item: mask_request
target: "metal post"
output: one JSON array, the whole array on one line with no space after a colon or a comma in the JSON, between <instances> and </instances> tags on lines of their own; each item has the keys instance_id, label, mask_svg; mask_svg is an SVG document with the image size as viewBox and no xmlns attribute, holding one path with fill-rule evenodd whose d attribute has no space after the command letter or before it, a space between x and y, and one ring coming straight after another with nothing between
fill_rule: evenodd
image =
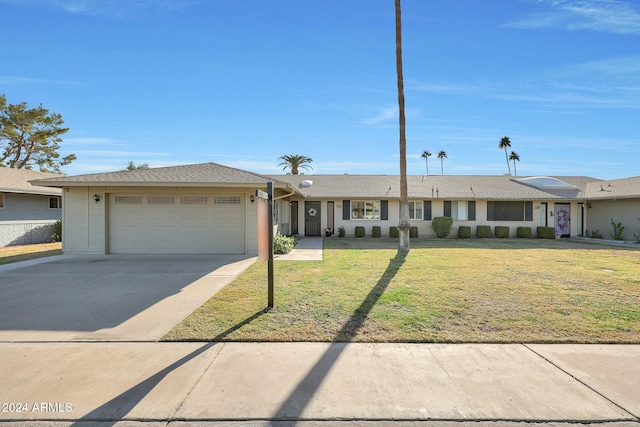
<instances>
[{"instance_id":1,"label":"metal post","mask_svg":"<svg viewBox=\"0 0 640 427\"><path fill-rule=\"evenodd\" d=\"M273 182L267 182L268 204L268 245L269 249L268 264L268 304L267 309L273 309L274 307L274 252L273 248L274 244L273 221Z\"/></svg>"}]
</instances>

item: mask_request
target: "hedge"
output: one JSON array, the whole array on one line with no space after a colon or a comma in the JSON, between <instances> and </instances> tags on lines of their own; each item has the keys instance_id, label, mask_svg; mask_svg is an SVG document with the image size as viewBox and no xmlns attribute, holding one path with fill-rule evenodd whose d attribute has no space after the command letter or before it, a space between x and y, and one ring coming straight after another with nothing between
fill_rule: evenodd
<instances>
[{"instance_id":1,"label":"hedge","mask_svg":"<svg viewBox=\"0 0 640 427\"><path fill-rule=\"evenodd\" d=\"M452 230L453 220L451 217L442 216L444 217L434 217L432 221L432 228L435 232L438 238L444 238L448 237Z\"/></svg>"},{"instance_id":2,"label":"hedge","mask_svg":"<svg viewBox=\"0 0 640 427\"><path fill-rule=\"evenodd\" d=\"M490 226L486 225L478 225L476 230L476 234L478 238L488 238L492 237L491 228Z\"/></svg>"},{"instance_id":3,"label":"hedge","mask_svg":"<svg viewBox=\"0 0 640 427\"><path fill-rule=\"evenodd\" d=\"M532 231L531 227L517 227L517 237L520 238L531 238L532 236Z\"/></svg>"},{"instance_id":4,"label":"hedge","mask_svg":"<svg viewBox=\"0 0 640 427\"><path fill-rule=\"evenodd\" d=\"M399 232L398 227L394 226L393 226L389 228L389 236L392 238L398 238L399 236Z\"/></svg>"},{"instance_id":5,"label":"hedge","mask_svg":"<svg viewBox=\"0 0 640 427\"><path fill-rule=\"evenodd\" d=\"M372 237L376 238L380 238L381 236L381 227L379 226L373 226L372 229Z\"/></svg>"},{"instance_id":6,"label":"hedge","mask_svg":"<svg viewBox=\"0 0 640 427\"><path fill-rule=\"evenodd\" d=\"M495 226L495 237L498 238L508 238L510 234L510 228L507 226Z\"/></svg>"},{"instance_id":7,"label":"hedge","mask_svg":"<svg viewBox=\"0 0 640 427\"><path fill-rule=\"evenodd\" d=\"M465 238L470 238L471 236L471 227L469 226L459 226L458 229L458 238L464 239Z\"/></svg>"},{"instance_id":8,"label":"hedge","mask_svg":"<svg viewBox=\"0 0 640 427\"><path fill-rule=\"evenodd\" d=\"M410 227L409 235L410 233L410 238L417 238L418 236L418 229L416 226L415 226Z\"/></svg>"},{"instance_id":9,"label":"hedge","mask_svg":"<svg viewBox=\"0 0 640 427\"><path fill-rule=\"evenodd\" d=\"M536 230L536 232L537 238L544 239L555 239L555 228L553 227L548 227L538 226Z\"/></svg>"},{"instance_id":10,"label":"hedge","mask_svg":"<svg viewBox=\"0 0 640 427\"><path fill-rule=\"evenodd\" d=\"M364 226L356 226L355 229L355 237L359 238L365 236L365 230Z\"/></svg>"}]
</instances>

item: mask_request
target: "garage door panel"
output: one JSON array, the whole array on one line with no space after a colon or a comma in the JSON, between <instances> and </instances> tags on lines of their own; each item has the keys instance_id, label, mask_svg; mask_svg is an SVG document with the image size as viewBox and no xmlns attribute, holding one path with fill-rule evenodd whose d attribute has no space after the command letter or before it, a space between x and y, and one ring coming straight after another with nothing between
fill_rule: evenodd
<instances>
[{"instance_id":1,"label":"garage door panel","mask_svg":"<svg viewBox=\"0 0 640 427\"><path fill-rule=\"evenodd\" d=\"M150 196L145 195L136 197L124 195L112 195L109 199L109 251L113 253L186 253L245 254L245 220L246 216L244 199L241 195L163 196L158 194ZM175 203L162 203L171 200Z\"/></svg>"}]
</instances>

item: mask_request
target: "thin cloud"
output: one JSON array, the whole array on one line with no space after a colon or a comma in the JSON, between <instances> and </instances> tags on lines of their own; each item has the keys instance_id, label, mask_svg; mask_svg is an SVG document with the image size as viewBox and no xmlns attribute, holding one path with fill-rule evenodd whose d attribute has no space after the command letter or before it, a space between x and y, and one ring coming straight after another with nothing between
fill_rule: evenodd
<instances>
[{"instance_id":1,"label":"thin cloud","mask_svg":"<svg viewBox=\"0 0 640 427\"><path fill-rule=\"evenodd\" d=\"M181 12L188 9L197 4L202 3L202 0L0 0L1 3L27 7L32 7L56 10L76 15L101 16L116 17L120 18L124 17L141 16L158 13L162 14L169 13Z\"/></svg>"},{"instance_id":2,"label":"thin cloud","mask_svg":"<svg viewBox=\"0 0 640 427\"><path fill-rule=\"evenodd\" d=\"M640 35L640 8L629 1L617 0L535 0L535 3L548 6L549 10L533 13L519 21L508 23L507 27L522 29L560 28L570 31L587 30L617 34L629 34Z\"/></svg>"},{"instance_id":3,"label":"thin cloud","mask_svg":"<svg viewBox=\"0 0 640 427\"><path fill-rule=\"evenodd\" d=\"M381 109L376 116L362 120L362 124L369 125L376 125L387 121L396 117L397 117L397 111L398 111L397 107L386 107L388 108Z\"/></svg>"},{"instance_id":4,"label":"thin cloud","mask_svg":"<svg viewBox=\"0 0 640 427\"><path fill-rule=\"evenodd\" d=\"M47 79L19 76L5 75L0 75L0 84L5 85L11 85L22 84L35 85L33 84L42 85L80 85L81 83L76 82L67 80L63 80Z\"/></svg>"}]
</instances>

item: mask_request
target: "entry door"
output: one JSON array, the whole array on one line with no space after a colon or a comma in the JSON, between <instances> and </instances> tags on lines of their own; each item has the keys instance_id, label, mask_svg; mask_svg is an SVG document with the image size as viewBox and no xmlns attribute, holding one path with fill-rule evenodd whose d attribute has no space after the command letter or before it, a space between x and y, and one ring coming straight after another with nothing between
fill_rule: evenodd
<instances>
[{"instance_id":1,"label":"entry door","mask_svg":"<svg viewBox=\"0 0 640 427\"><path fill-rule=\"evenodd\" d=\"M571 225L570 204L554 204L554 213L555 231L563 237L569 237L570 235Z\"/></svg>"},{"instance_id":2,"label":"entry door","mask_svg":"<svg viewBox=\"0 0 640 427\"><path fill-rule=\"evenodd\" d=\"M321 236L321 202L305 202L305 236Z\"/></svg>"}]
</instances>

